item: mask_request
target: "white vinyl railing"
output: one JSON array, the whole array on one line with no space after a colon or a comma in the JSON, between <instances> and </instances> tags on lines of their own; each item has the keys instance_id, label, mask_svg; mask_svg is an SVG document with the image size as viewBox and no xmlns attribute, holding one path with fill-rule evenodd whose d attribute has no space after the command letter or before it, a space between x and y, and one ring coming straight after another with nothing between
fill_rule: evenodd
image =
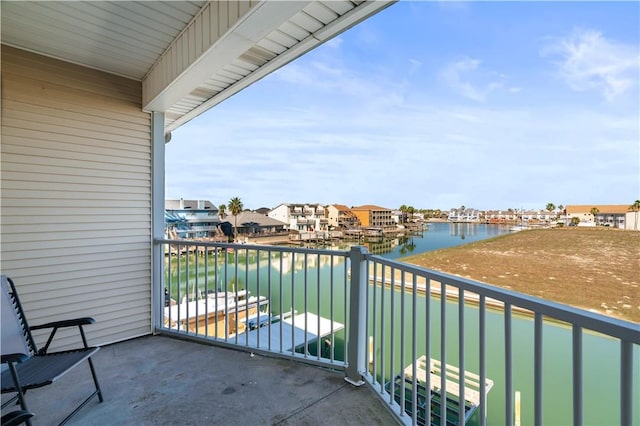
<instances>
[{"instance_id":1,"label":"white vinyl railing","mask_svg":"<svg viewBox=\"0 0 640 426\"><path fill-rule=\"evenodd\" d=\"M472 417L477 424L487 424L489 406L498 408L499 413L492 411L492 424L520 424L522 414L536 425L567 420L577 425L594 422L590 405L585 410L585 399L590 402L599 391L606 392L609 423L629 425L638 420L638 360L640 337L638 325L473 281L372 255L363 247L352 247L349 251L199 242L178 240L157 240L166 255L161 276L168 306L158 308L158 331L274 355L345 371L345 380L357 385L368 383L387 404L404 424L461 424ZM615 389L593 390L593 362L608 370ZM616 346L614 359L592 361L590 347L602 347ZM553 401L555 395L568 400L569 413L559 417ZM567 389L556 389L556 370L560 363ZM554 407L545 412L545 403ZM610 409L613 400L618 408Z\"/></svg>"}]
</instances>

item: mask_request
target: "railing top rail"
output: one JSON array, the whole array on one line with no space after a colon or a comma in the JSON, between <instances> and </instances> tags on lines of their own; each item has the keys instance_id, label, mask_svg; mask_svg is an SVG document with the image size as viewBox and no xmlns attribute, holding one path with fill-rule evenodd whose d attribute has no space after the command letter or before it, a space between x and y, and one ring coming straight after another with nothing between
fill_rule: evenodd
<instances>
[{"instance_id":1,"label":"railing top rail","mask_svg":"<svg viewBox=\"0 0 640 426\"><path fill-rule=\"evenodd\" d=\"M369 261L430 279L444 284L449 285L480 295L535 312L551 318L624 340L635 344L640 345L640 325L635 323L611 317L547 300L519 293L498 287L474 281L461 277L381 257L367 253L364 258Z\"/></svg>"},{"instance_id":2,"label":"railing top rail","mask_svg":"<svg viewBox=\"0 0 640 426\"><path fill-rule=\"evenodd\" d=\"M155 239L154 244L163 244L180 245L202 247L208 247L231 248L235 250L250 250L273 251L292 253L329 255L334 256L348 257L349 252L345 250L323 249L316 249L275 245L257 244L224 243L220 242L205 241L189 239Z\"/></svg>"}]
</instances>

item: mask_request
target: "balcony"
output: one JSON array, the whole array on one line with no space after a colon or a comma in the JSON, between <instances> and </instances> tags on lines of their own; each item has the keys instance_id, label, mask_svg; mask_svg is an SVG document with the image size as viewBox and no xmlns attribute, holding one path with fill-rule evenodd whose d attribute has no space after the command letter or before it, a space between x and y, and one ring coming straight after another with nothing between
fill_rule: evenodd
<instances>
[{"instance_id":1,"label":"balcony","mask_svg":"<svg viewBox=\"0 0 640 426\"><path fill-rule=\"evenodd\" d=\"M464 417L472 424L637 424L640 417L638 402L640 346L638 325L372 255L360 246L344 251L171 240L157 240L156 250L165 254L160 270L166 291L163 303L154 307L157 321L156 334L102 347L96 355L96 363L106 402L93 402L74 417L70 424L393 424L455 424ZM77 368L47 389L29 391L27 399L35 424L57 424L92 385L88 369ZM50 397L57 392L71 395L63 401ZM267 317L261 314L267 300ZM446 389L446 398L441 398L440 389Z\"/></svg>"}]
</instances>

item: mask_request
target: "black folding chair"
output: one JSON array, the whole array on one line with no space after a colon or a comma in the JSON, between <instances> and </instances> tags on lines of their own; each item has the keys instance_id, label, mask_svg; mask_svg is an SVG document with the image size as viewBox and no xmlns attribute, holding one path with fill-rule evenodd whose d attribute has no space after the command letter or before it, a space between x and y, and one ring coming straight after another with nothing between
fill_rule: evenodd
<instances>
[{"instance_id":1,"label":"black folding chair","mask_svg":"<svg viewBox=\"0 0 640 426\"><path fill-rule=\"evenodd\" d=\"M51 384L84 360L88 361L96 390L59 424L64 424L83 407L97 395L101 403L103 398L91 357L100 347L89 347L84 332L83 325L91 324L96 321L89 317L53 322L37 326L29 327L17 294L13 281L5 275L1 275L1 360L3 367L1 378L1 393L16 393L13 397L1 405L3 409L12 402L18 401L23 411L28 411L24 396L26 390L38 388ZM84 347L76 349L49 353L48 349L58 329L73 326L78 326ZM44 347L38 350L30 330L42 329L53 329ZM26 417L25 423L30 426L30 421ZM4 363L9 367L4 369Z\"/></svg>"}]
</instances>

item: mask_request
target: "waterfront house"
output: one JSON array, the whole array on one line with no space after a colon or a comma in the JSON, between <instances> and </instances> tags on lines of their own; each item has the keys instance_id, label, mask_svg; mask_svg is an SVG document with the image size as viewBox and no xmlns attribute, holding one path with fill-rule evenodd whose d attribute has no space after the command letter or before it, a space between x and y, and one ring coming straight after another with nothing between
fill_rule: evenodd
<instances>
[{"instance_id":1,"label":"waterfront house","mask_svg":"<svg viewBox=\"0 0 640 426\"><path fill-rule=\"evenodd\" d=\"M272 209L268 214L269 217L288 224L289 230L299 233L305 233L324 232L328 231L328 220L326 216L326 210L324 206L316 203L305 204L283 203Z\"/></svg>"},{"instance_id":2,"label":"waterfront house","mask_svg":"<svg viewBox=\"0 0 640 426\"><path fill-rule=\"evenodd\" d=\"M379 229L383 232L397 229L397 224L393 217L393 210L374 205L353 206L350 210L357 218L363 228L375 229Z\"/></svg>"},{"instance_id":3,"label":"waterfront house","mask_svg":"<svg viewBox=\"0 0 640 426\"><path fill-rule=\"evenodd\" d=\"M601 205L596 204L592 205L567 205L565 209L565 219L567 224L571 223L573 218L579 219L578 226L605 226L629 230L640 230L640 224L638 218L639 213L631 210L629 205Z\"/></svg>"},{"instance_id":4,"label":"waterfront house","mask_svg":"<svg viewBox=\"0 0 640 426\"><path fill-rule=\"evenodd\" d=\"M455 208L450 210L448 217L448 220L452 222L479 222L480 218L480 214L478 210L473 208L455 209Z\"/></svg>"},{"instance_id":5,"label":"waterfront house","mask_svg":"<svg viewBox=\"0 0 640 426\"><path fill-rule=\"evenodd\" d=\"M329 226L335 229L345 230L350 229L355 229L361 226L359 221L356 215L352 213L350 209L346 205L338 204L333 204L328 206L327 207L327 217Z\"/></svg>"},{"instance_id":6,"label":"waterfront house","mask_svg":"<svg viewBox=\"0 0 640 426\"><path fill-rule=\"evenodd\" d=\"M165 200L165 209L167 214L173 217L182 219L178 226L168 229L168 236L180 238L211 238L219 236L219 232L218 225L220 224L218 208L208 200Z\"/></svg>"},{"instance_id":7,"label":"waterfront house","mask_svg":"<svg viewBox=\"0 0 640 426\"><path fill-rule=\"evenodd\" d=\"M225 220L235 225L237 222L237 232L241 241L243 237L266 236L286 232L287 227L287 223L278 220L257 212L243 211L238 214L237 217L231 214L225 217Z\"/></svg>"}]
</instances>

